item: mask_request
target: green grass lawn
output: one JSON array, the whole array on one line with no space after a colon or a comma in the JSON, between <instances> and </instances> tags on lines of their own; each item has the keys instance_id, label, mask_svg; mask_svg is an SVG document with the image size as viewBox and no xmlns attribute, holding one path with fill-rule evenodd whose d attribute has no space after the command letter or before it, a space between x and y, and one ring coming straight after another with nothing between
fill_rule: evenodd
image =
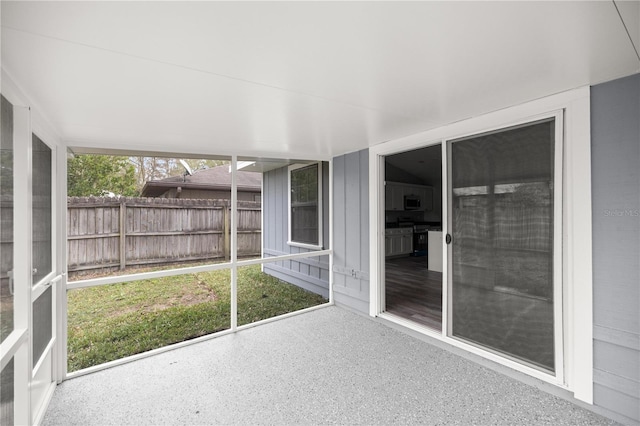
<instances>
[{"instance_id":1,"label":"green grass lawn","mask_svg":"<svg viewBox=\"0 0 640 426\"><path fill-rule=\"evenodd\" d=\"M74 371L230 328L230 270L224 270L109 285L68 291L68 372ZM261 272L259 265L238 268L238 326L327 302L324 298Z\"/></svg>"}]
</instances>

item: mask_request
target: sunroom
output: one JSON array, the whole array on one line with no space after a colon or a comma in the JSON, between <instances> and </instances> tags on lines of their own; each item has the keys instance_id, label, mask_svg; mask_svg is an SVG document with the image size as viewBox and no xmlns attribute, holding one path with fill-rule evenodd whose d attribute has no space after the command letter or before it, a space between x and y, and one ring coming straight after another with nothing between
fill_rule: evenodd
<instances>
[{"instance_id":1,"label":"sunroom","mask_svg":"<svg viewBox=\"0 0 640 426\"><path fill-rule=\"evenodd\" d=\"M463 358L613 420L627 423L640 422L640 313L638 218L640 153L640 1L516 3L512 2L2 2L2 343L2 425L87 421L56 400L57 387L160 357L194 346L218 354L232 339L257 338L245 347L260 353L254 342L279 342L263 366L265 375L302 370L310 358L330 369L338 365L286 347L287 343L305 348L314 335L332 357L368 360L356 376L378 377L406 353ZM81 280L68 279L67 162L71 155L142 155L227 161L231 175L228 257L222 262ZM228 325L211 334L76 372L67 371L68 294L79 289L218 271L228 274ZM240 281L249 267L324 298L314 306L265 320L244 320ZM237 171L262 173L260 253L249 258L238 255L243 241ZM430 399L431 410L386 417L372 408L367 415L330 397L337 408L329 422L435 422L448 420L435 414L442 400ZM222 422L321 422L326 408L311 403L298 410L301 417L233 417L233 402L225 416L199 420ZM306 398L350 390L331 380L317 380ZM259 387L265 400L281 408L287 387ZM354 349L345 338L350 323L367 338ZM370 403L383 383L365 381ZM232 382L253 380L231 364ZM150 415L136 423L164 423ZM372 326L401 332L389 337ZM322 341L322 326L335 338ZM384 401L393 414L394 395ZM338 337L329 323L346 332ZM415 380L403 375L408 390ZM126 388L126 375L115 379Z\"/></svg>"}]
</instances>

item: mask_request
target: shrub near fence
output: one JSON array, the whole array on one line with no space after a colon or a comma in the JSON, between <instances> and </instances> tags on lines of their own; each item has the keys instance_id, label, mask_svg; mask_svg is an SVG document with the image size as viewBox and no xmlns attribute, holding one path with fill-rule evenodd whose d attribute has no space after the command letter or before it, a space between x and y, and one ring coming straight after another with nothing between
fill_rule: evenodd
<instances>
[{"instance_id":1,"label":"shrub near fence","mask_svg":"<svg viewBox=\"0 0 640 426\"><path fill-rule=\"evenodd\" d=\"M137 198L69 197L67 219L68 239L68 272L76 275L82 272L104 272L134 266L145 266L200 261L228 259L230 254L230 200L208 200L153 198ZM261 251L261 202L238 201L238 257L258 256Z\"/></svg>"}]
</instances>

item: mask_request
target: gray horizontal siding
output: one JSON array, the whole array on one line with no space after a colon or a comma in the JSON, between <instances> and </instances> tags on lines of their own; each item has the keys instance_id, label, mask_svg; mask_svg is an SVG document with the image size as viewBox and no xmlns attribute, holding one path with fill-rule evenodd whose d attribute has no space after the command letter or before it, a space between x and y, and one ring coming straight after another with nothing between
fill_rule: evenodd
<instances>
[{"instance_id":1,"label":"gray horizontal siding","mask_svg":"<svg viewBox=\"0 0 640 426\"><path fill-rule=\"evenodd\" d=\"M603 407L615 413L626 417L636 422L638 417L640 414L640 409L638 405L638 399L598 383L594 383L594 397L595 405Z\"/></svg>"},{"instance_id":2,"label":"gray horizontal siding","mask_svg":"<svg viewBox=\"0 0 640 426\"><path fill-rule=\"evenodd\" d=\"M263 176L263 253L265 257L299 253L313 251L306 249L287 245L288 235L288 166L267 172ZM263 271L278 278L328 298L329 294L329 266L328 255L313 258L292 260L263 264ZM324 248L328 247L329 237L329 180L328 163L322 163L323 209L323 240Z\"/></svg>"},{"instance_id":3,"label":"gray horizontal siding","mask_svg":"<svg viewBox=\"0 0 640 426\"><path fill-rule=\"evenodd\" d=\"M334 195L333 202L333 220L334 236L333 245L334 301L338 303L368 314L369 306L369 220L368 149L357 152L348 154L333 159L333 189Z\"/></svg>"},{"instance_id":4,"label":"gray horizontal siding","mask_svg":"<svg viewBox=\"0 0 640 426\"><path fill-rule=\"evenodd\" d=\"M640 179L640 74L595 86L591 89L593 250L594 340L594 404L638 422L640 417Z\"/></svg>"}]
</instances>

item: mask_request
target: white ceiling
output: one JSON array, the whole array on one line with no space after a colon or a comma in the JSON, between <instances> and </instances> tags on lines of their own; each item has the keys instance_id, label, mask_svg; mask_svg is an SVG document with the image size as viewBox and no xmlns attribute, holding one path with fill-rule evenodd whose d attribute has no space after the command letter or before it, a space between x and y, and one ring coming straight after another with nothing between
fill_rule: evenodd
<instances>
[{"instance_id":1,"label":"white ceiling","mask_svg":"<svg viewBox=\"0 0 640 426\"><path fill-rule=\"evenodd\" d=\"M2 67L42 111L68 146L194 153L324 159L547 95L640 72L640 2L279 2L2 2Z\"/></svg>"}]
</instances>

